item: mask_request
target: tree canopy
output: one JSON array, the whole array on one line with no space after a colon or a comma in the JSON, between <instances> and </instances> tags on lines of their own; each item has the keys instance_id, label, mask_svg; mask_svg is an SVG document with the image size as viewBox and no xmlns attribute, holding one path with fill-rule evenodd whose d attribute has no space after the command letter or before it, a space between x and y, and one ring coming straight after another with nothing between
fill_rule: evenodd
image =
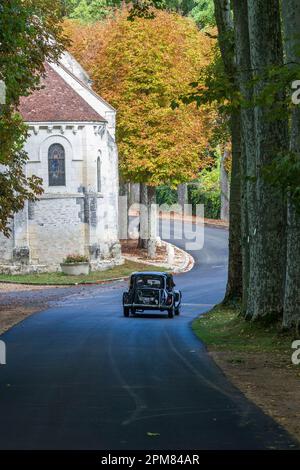
<instances>
[{"instance_id":1,"label":"tree canopy","mask_svg":"<svg viewBox=\"0 0 300 470\"><path fill-rule=\"evenodd\" d=\"M63 8L63 15L73 19L78 19L84 22L94 22L102 19L106 17L111 14L114 8L120 7L122 1L118 0L62 0Z\"/></svg>"},{"instance_id":2,"label":"tree canopy","mask_svg":"<svg viewBox=\"0 0 300 470\"><path fill-rule=\"evenodd\" d=\"M36 196L41 193L40 180L34 177L27 178L23 170L27 157L23 149L27 133L21 118L16 112L20 96L26 95L39 85L40 76L43 72L45 58L56 61L66 43L59 18L61 17L61 5L59 0L9 0L0 4L0 78L6 85L6 102L0 106L0 164L4 165L0 173L0 230L9 236L9 221L13 214L24 206L25 200L34 200Z\"/></svg>"},{"instance_id":3,"label":"tree canopy","mask_svg":"<svg viewBox=\"0 0 300 470\"><path fill-rule=\"evenodd\" d=\"M117 132L121 172L124 180L147 183L151 185L170 184L175 186L194 177L210 160L203 151L207 147L215 111L207 106L197 109L195 103L172 110L171 103L182 92L189 89L189 84L198 77L199 69L207 64L211 57L212 40L198 30L192 21L177 14L158 10L153 19L136 18L134 22L128 21L128 11L124 10L113 19L101 24L83 26L71 21L66 23L66 31L74 42L70 50L90 73L93 80L95 90L117 108L118 112Z\"/></svg>"},{"instance_id":4,"label":"tree canopy","mask_svg":"<svg viewBox=\"0 0 300 470\"><path fill-rule=\"evenodd\" d=\"M215 25L214 10L213 0L144 0L144 2L136 2L132 8L136 7L140 13L142 13L152 6L169 11L175 11L183 15L192 17L200 28L202 28ZM95 22L113 14L113 12L125 3L120 0L61 0L63 8L63 15L73 19L77 19L83 22ZM126 3L130 4L129 0L126 0Z\"/></svg>"}]
</instances>

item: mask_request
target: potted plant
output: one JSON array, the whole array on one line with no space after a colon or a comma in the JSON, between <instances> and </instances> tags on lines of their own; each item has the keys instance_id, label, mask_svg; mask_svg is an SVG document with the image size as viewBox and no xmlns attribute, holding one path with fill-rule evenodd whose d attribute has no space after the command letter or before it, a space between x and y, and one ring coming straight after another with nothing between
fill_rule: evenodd
<instances>
[{"instance_id":1,"label":"potted plant","mask_svg":"<svg viewBox=\"0 0 300 470\"><path fill-rule=\"evenodd\" d=\"M62 264L61 262L61 268L63 273L69 275L88 275L89 273L90 267L88 257L83 255L75 254L69 254L64 260Z\"/></svg>"}]
</instances>

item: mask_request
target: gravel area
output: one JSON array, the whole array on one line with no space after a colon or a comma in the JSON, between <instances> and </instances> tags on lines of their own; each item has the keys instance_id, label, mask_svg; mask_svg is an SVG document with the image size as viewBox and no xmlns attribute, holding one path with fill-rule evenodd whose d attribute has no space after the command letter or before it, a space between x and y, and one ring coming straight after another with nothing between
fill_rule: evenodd
<instances>
[{"instance_id":1,"label":"gravel area","mask_svg":"<svg viewBox=\"0 0 300 470\"><path fill-rule=\"evenodd\" d=\"M41 286L25 285L21 284L5 283L0 283L0 300L3 293L12 292L33 291L40 290L53 289L53 286ZM57 286L57 288L62 288L59 286Z\"/></svg>"},{"instance_id":2,"label":"gravel area","mask_svg":"<svg viewBox=\"0 0 300 470\"><path fill-rule=\"evenodd\" d=\"M48 308L50 303L61 300L65 297L79 293L79 286L65 287L41 286L31 286L15 284L10 284L0 283L0 334L1 334L30 315ZM87 289L93 286L80 286L81 289Z\"/></svg>"}]
</instances>

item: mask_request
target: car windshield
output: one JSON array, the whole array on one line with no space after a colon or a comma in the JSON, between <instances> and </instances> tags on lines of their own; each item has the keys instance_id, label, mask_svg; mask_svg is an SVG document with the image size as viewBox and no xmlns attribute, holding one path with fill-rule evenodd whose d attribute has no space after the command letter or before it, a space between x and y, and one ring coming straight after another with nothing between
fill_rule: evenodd
<instances>
[{"instance_id":1,"label":"car windshield","mask_svg":"<svg viewBox=\"0 0 300 470\"><path fill-rule=\"evenodd\" d=\"M163 277L150 275L140 275L136 277L135 282L136 286L139 287L150 287L163 288L164 286L163 281Z\"/></svg>"}]
</instances>

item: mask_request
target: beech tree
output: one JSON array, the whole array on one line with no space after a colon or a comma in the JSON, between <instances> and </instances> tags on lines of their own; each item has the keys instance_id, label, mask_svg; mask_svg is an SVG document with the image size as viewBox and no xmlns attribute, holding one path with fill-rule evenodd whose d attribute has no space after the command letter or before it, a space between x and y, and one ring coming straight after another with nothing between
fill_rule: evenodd
<instances>
[{"instance_id":1,"label":"beech tree","mask_svg":"<svg viewBox=\"0 0 300 470\"><path fill-rule=\"evenodd\" d=\"M288 186L287 231L287 245L286 268L285 285L284 304L283 325L286 329L295 326L299 329L300 319L300 278L299 274L300 264L300 213L291 195L291 188ZM289 68L299 73L300 67L300 39L299 35L300 27L300 3L296 0L285 0L282 4L286 56L286 60ZM289 150L295 158L295 162L299 169L300 161L300 108L298 104L292 108ZM298 189L300 185L300 181L298 179Z\"/></svg>"},{"instance_id":2,"label":"beech tree","mask_svg":"<svg viewBox=\"0 0 300 470\"><path fill-rule=\"evenodd\" d=\"M248 274L244 287L244 312L246 317L252 320L263 319L278 321L283 317L283 327L299 326L299 308L300 304L299 281L300 228L299 223L299 152L300 148L298 133L300 120L298 107L292 107L284 94L286 85L290 88L292 77L298 77L299 69L299 42L298 30L300 22L300 8L295 1L281 3L276 1L233 0L235 25L237 73L242 106L242 202L242 237ZM281 24L282 18L284 27L287 65L283 63L283 50ZM288 140L288 125L290 121L290 144Z\"/></svg>"},{"instance_id":3,"label":"beech tree","mask_svg":"<svg viewBox=\"0 0 300 470\"><path fill-rule=\"evenodd\" d=\"M242 282L243 311L246 317L252 320L261 319L273 319L277 321L282 315L283 307L287 308L284 323L292 322L299 302L296 275L299 263L293 259L286 259L286 225L284 193L288 190L290 195L288 214L289 223L288 227L287 256L291 258L295 247L299 247L298 217L294 201L300 186L289 177L281 175L287 170L290 176L291 170L288 162L288 123L284 93L286 74L283 64L283 57L280 2L276 0L234 0L232 3L226 0L215 0L215 12L219 35L219 42L225 70L232 83L233 89L238 91L236 109L240 108L240 170L240 197L232 186L231 191L236 193L236 200L231 202L231 221L240 204L240 239L243 271ZM286 28L294 38L294 42L299 19L291 5L284 4L284 15L289 24ZM294 110L292 118L292 133L290 149L297 153L297 111ZM234 14L234 49L230 50L231 33L232 27L230 9L232 5ZM295 64L297 56L291 54L291 42L287 41L287 56ZM236 119L236 137L232 133L232 144L238 141L238 114L234 112ZM233 252L230 245L229 272ZM233 151L233 173L236 159ZM297 176L297 167L295 162L294 167ZM292 180L293 190L289 184Z\"/></svg>"},{"instance_id":4,"label":"beech tree","mask_svg":"<svg viewBox=\"0 0 300 470\"><path fill-rule=\"evenodd\" d=\"M242 102L245 104L241 106L241 138L242 142L241 153L241 238L243 273L243 285L242 308L243 312L247 317L247 312L253 310L247 303L255 301L251 290L252 284L252 280L251 276L254 272L256 260L253 250L253 241L256 225L257 227L256 215L257 211L256 196L256 149L255 145L256 141L254 117L254 110L252 105L253 99L253 87L249 86L253 78L251 66L248 14L248 0L234 0L232 4L233 6L235 30L235 55L237 79Z\"/></svg>"},{"instance_id":5,"label":"beech tree","mask_svg":"<svg viewBox=\"0 0 300 470\"><path fill-rule=\"evenodd\" d=\"M241 182L240 167L241 145L241 132L240 109L232 109L230 119L230 126L232 150L232 163L230 193L229 250L228 280L224 303L241 300L242 296L243 275L241 245ZM225 71L228 80L231 84L234 91L237 87L237 81L235 64L234 59L234 40L233 20L230 0L214 0L215 10L215 16L218 29L218 40Z\"/></svg>"},{"instance_id":6,"label":"beech tree","mask_svg":"<svg viewBox=\"0 0 300 470\"><path fill-rule=\"evenodd\" d=\"M166 184L176 187L180 184L193 179L211 160L203 151L206 148L215 116L214 110L207 106L198 108L193 104L172 109L171 102L183 92L188 90L190 82L196 79L200 69L210 61L212 40L198 30L193 21L175 14L157 10L153 19L137 18L133 21L128 21L128 10L124 10L114 18L101 24L83 26L73 22L66 22L66 30L73 42L71 51L90 73L96 90L118 109L117 135L120 158L120 168L123 180L147 185L149 203L153 202L155 186Z\"/></svg>"},{"instance_id":7,"label":"beech tree","mask_svg":"<svg viewBox=\"0 0 300 470\"><path fill-rule=\"evenodd\" d=\"M255 187L257 196L256 217L257 223L253 231L253 254L255 261L251 275L250 293L251 303L248 308L248 314L252 319L263 318L280 318L283 310L283 293L285 265L286 261L285 254L285 206L282 193L270 185L263 174L264 168L271 164L276 155L287 149L287 119L278 117L272 120L272 115L276 110L276 101L280 99L280 92L270 103L256 104L254 117L255 123L255 134L256 164L257 170ZM268 83L268 77L262 78L269 67L282 66L283 62L283 56L279 0L248 0L248 10L251 68L261 75L259 79L254 86L254 97L258 97Z\"/></svg>"}]
</instances>

